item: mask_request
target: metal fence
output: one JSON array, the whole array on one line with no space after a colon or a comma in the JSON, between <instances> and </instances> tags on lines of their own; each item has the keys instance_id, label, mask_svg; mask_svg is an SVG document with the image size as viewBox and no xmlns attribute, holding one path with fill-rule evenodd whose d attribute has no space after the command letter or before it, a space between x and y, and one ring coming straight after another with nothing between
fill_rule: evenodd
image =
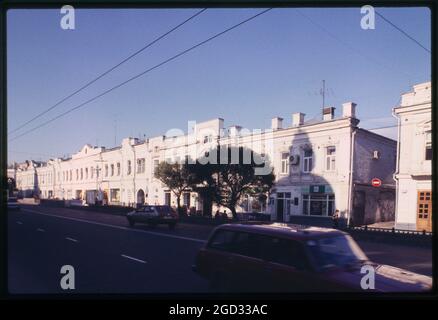
<instances>
[{"instance_id":1,"label":"metal fence","mask_svg":"<svg viewBox=\"0 0 438 320\"><path fill-rule=\"evenodd\" d=\"M432 236L433 232L426 232L425 230L421 231L413 230L408 230L392 228L380 228L376 227L360 226L347 226L346 230L361 231L366 232L387 233L394 234L415 235Z\"/></svg>"}]
</instances>

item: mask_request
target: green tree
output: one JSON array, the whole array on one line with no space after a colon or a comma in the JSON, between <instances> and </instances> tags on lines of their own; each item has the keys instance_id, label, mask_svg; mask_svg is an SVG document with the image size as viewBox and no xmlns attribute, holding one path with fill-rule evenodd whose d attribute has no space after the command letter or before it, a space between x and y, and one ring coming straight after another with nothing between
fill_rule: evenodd
<instances>
[{"instance_id":1,"label":"green tree","mask_svg":"<svg viewBox=\"0 0 438 320\"><path fill-rule=\"evenodd\" d=\"M177 209L179 214L182 215L183 214L181 206L181 198L184 192L191 191L191 187L194 185L193 180L194 176L188 169L187 164L176 163L160 162L156 168L154 174L155 178L159 179L163 183L175 194L177 201Z\"/></svg>"},{"instance_id":2,"label":"green tree","mask_svg":"<svg viewBox=\"0 0 438 320\"><path fill-rule=\"evenodd\" d=\"M191 178L191 189L198 194L198 195L202 200L203 206L202 210L203 216L212 216L212 205L215 198L215 194L217 191L215 176L214 171L218 169L210 164L202 164L198 161L187 165L187 168L190 173Z\"/></svg>"},{"instance_id":3,"label":"green tree","mask_svg":"<svg viewBox=\"0 0 438 320\"><path fill-rule=\"evenodd\" d=\"M240 199L245 195L250 195L259 197L270 190L275 180L272 168L269 163L269 159L262 159L261 156L249 149L241 147L223 147L210 150L205 156L197 160L194 165L188 165L190 171L192 172L198 187L208 188L208 195L210 195L215 203L229 209L232 213L234 219L237 219L236 207Z\"/></svg>"}]
</instances>

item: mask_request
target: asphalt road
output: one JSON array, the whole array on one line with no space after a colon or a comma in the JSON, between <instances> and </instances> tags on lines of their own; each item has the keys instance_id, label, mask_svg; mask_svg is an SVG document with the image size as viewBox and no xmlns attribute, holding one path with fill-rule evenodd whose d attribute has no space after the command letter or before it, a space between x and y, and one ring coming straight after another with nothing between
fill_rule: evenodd
<instances>
[{"instance_id":1,"label":"asphalt road","mask_svg":"<svg viewBox=\"0 0 438 320\"><path fill-rule=\"evenodd\" d=\"M195 255L211 231L212 227L187 224L179 224L175 230L170 230L164 225L153 229L143 226L129 228L124 217L72 209L34 206L23 206L21 211L12 211L8 213L8 276L10 293L66 293L59 284L63 276L60 272L62 265L72 265L75 271L75 293L191 293L208 292L208 283L191 271ZM432 275L432 254L430 248L393 245L369 242L358 243L373 261L384 264L389 264L423 274Z\"/></svg>"}]
</instances>

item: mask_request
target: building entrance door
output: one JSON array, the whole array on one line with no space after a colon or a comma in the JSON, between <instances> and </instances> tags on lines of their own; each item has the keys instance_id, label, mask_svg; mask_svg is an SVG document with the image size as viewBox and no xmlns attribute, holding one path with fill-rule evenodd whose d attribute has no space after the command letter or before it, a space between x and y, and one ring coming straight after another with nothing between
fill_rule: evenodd
<instances>
[{"instance_id":1,"label":"building entrance door","mask_svg":"<svg viewBox=\"0 0 438 320\"><path fill-rule=\"evenodd\" d=\"M286 216L290 215L291 199L291 193L289 192L280 192L278 193L277 194L277 204L276 209L277 217L277 221L281 222L288 221L289 218L286 218Z\"/></svg>"},{"instance_id":2,"label":"building entrance door","mask_svg":"<svg viewBox=\"0 0 438 320\"><path fill-rule=\"evenodd\" d=\"M424 230L428 232L432 232L432 194L430 190L426 190L422 191L418 191L417 206L417 221L416 219L417 230L422 231Z\"/></svg>"},{"instance_id":3,"label":"building entrance door","mask_svg":"<svg viewBox=\"0 0 438 320\"><path fill-rule=\"evenodd\" d=\"M277 199L277 221L283 222L284 220L284 199Z\"/></svg>"}]
</instances>

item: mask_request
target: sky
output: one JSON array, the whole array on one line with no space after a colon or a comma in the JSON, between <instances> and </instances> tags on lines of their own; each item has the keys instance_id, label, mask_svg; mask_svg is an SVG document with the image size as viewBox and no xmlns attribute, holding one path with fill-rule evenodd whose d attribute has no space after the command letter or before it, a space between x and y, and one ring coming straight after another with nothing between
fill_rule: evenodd
<instances>
[{"instance_id":1,"label":"sky","mask_svg":"<svg viewBox=\"0 0 438 320\"><path fill-rule=\"evenodd\" d=\"M304 112L307 120L321 118L322 100L320 93L323 79L326 83L326 105L336 107L336 117L342 112L342 103L350 101L357 103L357 114L362 128L371 129L396 125L390 110L399 103L400 95L411 90L412 85L431 80L431 54L376 15L375 30L362 30L360 8L285 8L272 10L216 39L55 121L15 140L11 139L141 72L259 12L264 9L209 9L168 36L78 94L64 102L49 113L8 137L8 161L41 160L72 155L87 144L110 147L120 144L124 137L152 137L164 134L172 127L187 131L187 121L192 120L199 122L219 117L225 119L225 126L237 124L250 129L268 129L274 116L284 117L284 126L289 126L293 112ZM200 9L75 9L75 30L65 30L60 27L61 14L59 9L10 9L7 14L7 74L8 132L21 125L195 13ZM426 8L376 8L379 12L430 50L430 11ZM396 127L375 131L396 139Z\"/></svg>"}]
</instances>

